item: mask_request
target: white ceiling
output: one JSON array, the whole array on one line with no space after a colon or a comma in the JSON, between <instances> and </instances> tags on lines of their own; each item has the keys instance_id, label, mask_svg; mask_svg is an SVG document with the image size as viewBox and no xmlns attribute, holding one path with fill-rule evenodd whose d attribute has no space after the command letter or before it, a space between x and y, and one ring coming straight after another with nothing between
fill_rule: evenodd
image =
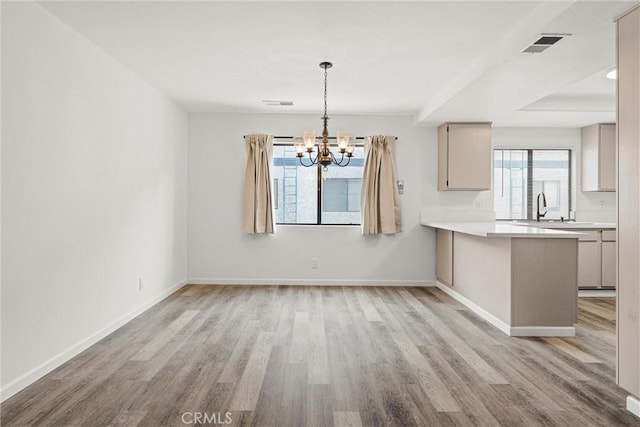
<instances>
[{"instance_id":1,"label":"white ceiling","mask_svg":"<svg viewBox=\"0 0 640 427\"><path fill-rule=\"evenodd\" d=\"M605 1L335 2L259 2L43 1L41 5L191 112L322 112L323 73L317 64L325 59L335 64L329 71L328 113L414 114L417 124L426 125L447 121L490 120L497 126L582 126L590 123L614 120L615 83L603 77L614 65L614 19L637 1ZM572 33L542 54L520 53L543 33ZM266 107L261 100L294 100L294 106Z\"/></svg>"}]
</instances>

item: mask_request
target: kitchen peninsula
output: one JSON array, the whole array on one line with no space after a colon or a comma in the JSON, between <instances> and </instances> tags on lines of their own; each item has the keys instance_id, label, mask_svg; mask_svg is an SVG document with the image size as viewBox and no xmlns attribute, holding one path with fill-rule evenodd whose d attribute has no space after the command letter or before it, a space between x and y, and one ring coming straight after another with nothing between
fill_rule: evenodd
<instances>
[{"instance_id":1,"label":"kitchen peninsula","mask_svg":"<svg viewBox=\"0 0 640 427\"><path fill-rule=\"evenodd\" d=\"M455 222L431 221L422 219L421 224L436 229L437 260L436 271L439 287L498 328L510 336L574 336L577 317L578 240L583 234L576 232L530 227L498 222Z\"/></svg>"}]
</instances>

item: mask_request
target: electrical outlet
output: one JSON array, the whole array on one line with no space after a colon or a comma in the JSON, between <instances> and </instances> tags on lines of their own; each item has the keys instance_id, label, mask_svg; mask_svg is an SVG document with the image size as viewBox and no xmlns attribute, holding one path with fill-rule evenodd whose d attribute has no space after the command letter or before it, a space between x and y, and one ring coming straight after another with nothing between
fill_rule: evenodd
<instances>
[{"instance_id":1,"label":"electrical outlet","mask_svg":"<svg viewBox=\"0 0 640 427\"><path fill-rule=\"evenodd\" d=\"M319 259L317 258L312 258L311 261L311 268L314 269L318 269L319 267Z\"/></svg>"},{"instance_id":2,"label":"electrical outlet","mask_svg":"<svg viewBox=\"0 0 640 427\"><path fill-rule=\"evenodd\" d=\"M476 202L475 207L478 210L482 209L483 205L482 202L478 202L480 201Z\"/></svg>"},{"instance_id":3,"label":"electrical outlet","mask_svg":"<svg viewBox=\"0 0 640 427\"><path fill-rule=\"evenodd\" d=\"M602 201L601 199L600 204L600 208L603 209L605 208L605 201Z\"/></svg>"},{"instance_id":4,"label":"electrical outlet","mask_svg":"<svg viewBox=\"0 0 640 427\"><path fill-rule=\"evenodd\" d=\"M143 290L143 283L142 278L139 278L138 283L140 292L141 291Z\"/></svg>"}]
</instances>

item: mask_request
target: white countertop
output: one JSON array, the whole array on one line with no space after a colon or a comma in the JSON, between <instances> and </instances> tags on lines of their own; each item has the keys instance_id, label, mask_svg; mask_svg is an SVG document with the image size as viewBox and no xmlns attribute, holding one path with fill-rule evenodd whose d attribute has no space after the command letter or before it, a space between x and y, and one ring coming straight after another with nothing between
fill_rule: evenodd
<instances>
[{"instance_id":1,"label":"white countertop","mask_svg":"<svg viewBox=\"0 0 640 427\"><path fill-rule=\"evenodd\" d=\"M507 222L462 222L422 221L421 224L425 226L483 237L506 238L577 238L585 236L584 233L526 226Z\"/></svg>"}]
</instances>

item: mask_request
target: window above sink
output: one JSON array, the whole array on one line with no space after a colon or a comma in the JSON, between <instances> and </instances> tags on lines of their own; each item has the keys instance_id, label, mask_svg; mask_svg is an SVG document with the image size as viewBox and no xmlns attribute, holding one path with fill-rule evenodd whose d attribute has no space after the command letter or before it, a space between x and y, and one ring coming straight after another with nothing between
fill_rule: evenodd
<instances>
[{"instance_id":1,"label":"window above sink","mask_svg":"<svg viewBox=\"0 0 640 427\"><path fill-rule=\"evenodd\" d=\"M552 219L559 220L563 218L567 219L571 210L572 202L571 198L572 192L572 154L570 149L494 149L494 204L497 220L533 220L536 216L536 198L539 193L544 192L546 199L547 220Z\"/></svg>"}]
</instances>

